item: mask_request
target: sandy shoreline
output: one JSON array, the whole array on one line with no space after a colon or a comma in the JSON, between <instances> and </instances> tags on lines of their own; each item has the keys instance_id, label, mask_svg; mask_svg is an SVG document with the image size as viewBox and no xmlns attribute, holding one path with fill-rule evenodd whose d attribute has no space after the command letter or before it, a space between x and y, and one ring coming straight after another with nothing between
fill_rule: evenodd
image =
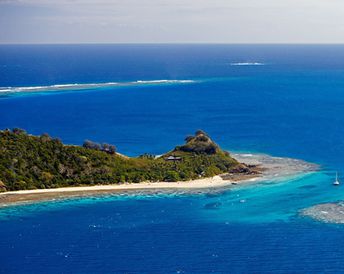
<instances>
[{"instance_id":1,"label":"sandy shoreline","mask_svg":"<svg viewBox=\"0 0 344 274\"><path fill-rule=\"evenodd\" d=\"M28 203L60 199L74 197L79 197L123 193L149 192L154 193L172 191L176 192L179 191L193 191L202 190L231 187L232 186L255 181L259 179L258 176L245 180L237 181L225 180L218 176L213 176L215 177L194 180L190 181L170 182L152 182L132 183L108 185L83 186L73 187L69 187L50 189L25 190L0 193L0 207L15 204Z\"/></svg>"},{"instance_id":2,"label":"sandy shoreline","mask_svg":"<svg viewBox=\"0 0 344 274\"><path fill-rule=\"evenodd\" d=\"M0 193L0 206L4 206L22 203L28 203L66 198L69 197L78 197L100 195L115 193L146 191L153 191L158 192L176 190L174 191L197 190L203 190L221 188L229 188L244 184L271 180L282 179L283 177L301 174L313 171L317 169L316 165L299 160L287 158L274 157L262 154L231 154L237 160L246 164L257 165L257 169L260 174L226 174L215 176L211 178L204 178L190 181L168 182L147 182L127 184L104 185L69 187L50 189L24 190Z\"/></svg>"}]
</instances>

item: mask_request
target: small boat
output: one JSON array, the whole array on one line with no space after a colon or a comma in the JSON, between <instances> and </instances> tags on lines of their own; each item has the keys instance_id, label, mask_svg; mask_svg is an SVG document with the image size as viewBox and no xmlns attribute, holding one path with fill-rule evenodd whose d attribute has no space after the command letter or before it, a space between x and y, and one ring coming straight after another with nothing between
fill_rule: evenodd
<instances>
[{"instance_id":1,"label":"small boat","mask_svg":"<svg viewBox=\"0 0 344 274\"><path fill-rule=\"evenodd\" d=\"M336 171L336 179L333 183L333 185L337 186L341 184L340 183L338 179L338 174Z\"/></svg>"}]
</instances>

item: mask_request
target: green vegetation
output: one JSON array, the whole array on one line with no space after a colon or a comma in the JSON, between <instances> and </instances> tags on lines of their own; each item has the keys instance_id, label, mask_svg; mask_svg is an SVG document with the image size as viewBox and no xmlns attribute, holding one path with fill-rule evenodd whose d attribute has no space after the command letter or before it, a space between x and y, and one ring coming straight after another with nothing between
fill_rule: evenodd
<instances>
[{"instance_id":1,"label":"green vegetation","mask_svg":"<svg viewBox=\"0 0 344 274\"><path fill-rule=\"evenodd\" d=\"M213 142L210 138L204 131L200 130L198 130L195 135L196 136L188 136L185 138L186 144L175 148L175 151L180 151L193 153L198 154L205 154L210 155L221 154L225 154L228 156L230 155L226 152L222 151L218 145Z\"/></svg>"},{"instance_id":2,"label":"green vegetation","mask_svg":"<svg viewBox=\"0 0 344 274\"><path fill-rule=\"evenodd\" d=\"M223 151L202 131L198 131L195 136L186 137L186 145L178 146L172 151L158 158L148 154L142 155L136 158L131 158L117 154L114 146L107 144L100 145L86 140L83 146L76 146L64 145L59 139L51 138L47 133L40 136L33 136L20 129L0 131L0 191L11 190L49 188L84 185L109 184L129 182L134 183L145 181L171 181L188 180L203 177L208 177L231 171L236 173L240 164L227 153Z\"/></svg>"}]
</instances>

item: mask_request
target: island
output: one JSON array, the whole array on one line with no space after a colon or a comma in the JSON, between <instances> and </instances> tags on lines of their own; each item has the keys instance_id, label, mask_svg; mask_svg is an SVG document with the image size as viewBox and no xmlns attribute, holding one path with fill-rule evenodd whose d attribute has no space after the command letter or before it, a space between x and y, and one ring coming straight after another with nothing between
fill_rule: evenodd
<instances>
[{"instance_id":1,"label":"island","mask_svg":"<svg viewBox=\"0 0 344 274\"><path fill-rule=\"evenodd\" d=\"M0 204L7 204L20 201L24 202L78 195L111 193L116 191L164 189L201 189L234 186L244 183L298 174L314 170L315 166L299 160L267 156L268 155L237 154L233 155L223 150L204 131L198 130L195 134L185 137L185 144L181 145L162 155L157 156L149 154L144 154L137 157L128 157L117 152L115 146L108 144L100 144L87 140L80 146L63 144L59 139L50 137L47 133L37 136L28 134L22 129L16 128L12 130L7 129L0 132L0 197Z\"/></svg>"}]
</instances>

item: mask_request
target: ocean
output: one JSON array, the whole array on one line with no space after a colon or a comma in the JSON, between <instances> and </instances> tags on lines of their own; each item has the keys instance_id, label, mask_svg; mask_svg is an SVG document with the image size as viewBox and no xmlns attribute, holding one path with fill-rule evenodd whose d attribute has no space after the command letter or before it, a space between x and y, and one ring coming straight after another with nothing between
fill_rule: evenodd
<instances>
[{"instance_id":1,"label":"ocean","mask_svg":"<svg viewBox=\"0 0 344 274\"><path fill-rule=\"evenodd\" d=\"M342 225L325 224L300 216L299 211L314 204L344 200L342 185L336 188L331 185L337 170L340 178L344 172L343 160L344 146L344 45L162 45L146 44L142 45L0 45L0 129L20 127L32 134L48 133L68 144L81 145L85 139L114 144L120 153L135 156L145 153L161 154L184 142L184 137L200 129L204 130L223 148L232 152L263 153L275 156L296 158L321 165L319 171L301 176L285 179L277 183L268 181L227 190L196 194L186 193L153 194L141 193L56 201L0 209L0 273L344 273L344 229Z\"/></svg>"}]
</instances>

